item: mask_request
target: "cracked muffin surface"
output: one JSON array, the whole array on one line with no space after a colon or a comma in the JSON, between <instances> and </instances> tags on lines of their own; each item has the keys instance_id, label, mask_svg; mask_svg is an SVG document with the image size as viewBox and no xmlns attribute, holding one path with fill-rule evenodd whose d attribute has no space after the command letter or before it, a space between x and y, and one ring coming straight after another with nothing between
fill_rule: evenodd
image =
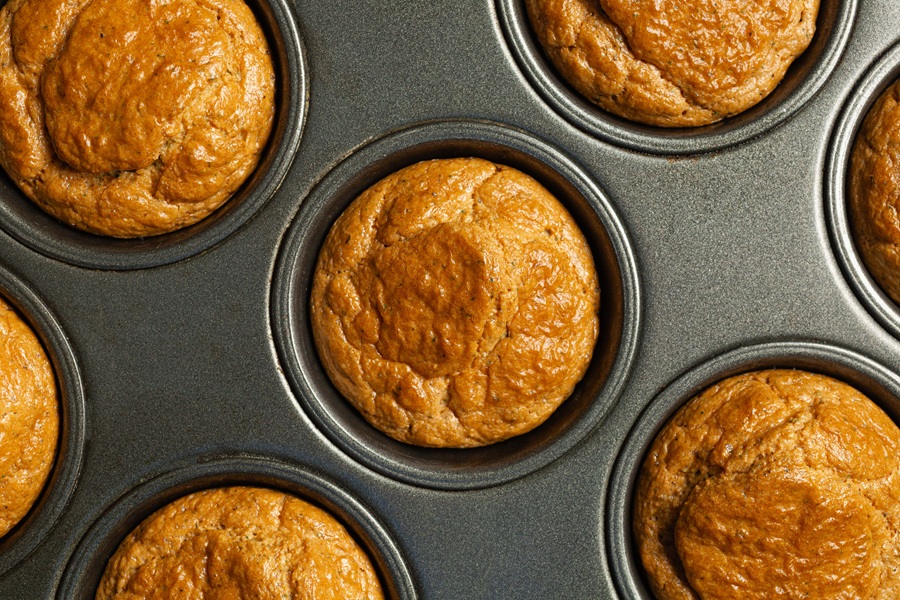
<instances>
[{"instance_id":1,"label":"cracked muffin surface","mask_svg":"<svg viewBox=\"0 0 900 600\"><path fill-rule=\"evenodd\" d=\"M393 173L361 194L335 222L320 252L313 281L310 304L313 333L322 363L335 386L371 424L397 440L431 447L472 447L494 443L529 431L544 421L570 394L587 369L598 333L599 288L590 248L571 216L547 190L523 172L476 158L428 160Z\"/></svg>"},{"instance_id":2,"label":"cracked muffin surface","mask_svg":"<svg viewBox=\"0 0 900 600\"><path fill-rule=\"evenodd\" d=\"M384 596L370 559L341 524L326 512L294 496L266 488L236 486L199 491L178 499L151 515L126 537L108 563L96 593L96 600L149 600L249 598L264 600L381 600Z\"/></svg>"},{"instance_id":3,"label":"cracked muffin surface","mask_svg":"<svg viewBox=\"0 0 900 600\"><path fill-rule=\"evenodd\" d=\"M270 133L274 112L274 71L265 38L250 9L240 0L10 0L0 12L0 163L22 191L48 213L73 226L92 233L125 238L158 235L194 224L221 206L254 170Z\"/></svg>"},{"instance_id":4,"label":"cracked muffin surface","mask_svg":"<svg viewBox=\"0 0 900 600\"><path fill-rule=\"evenodd\" d=\"M853 234L859 252L870 274L893 301L900 304L900 184L900 81L892 84L876 101L867 114L854 142L849 170L848 200Z\"/></svg>"},{"instance_id":5,"label":"cracked muffin surface","mask_svg":"<svg viewBox=\"0 0 900 600\"><path fill-rule=\"evenodd\" d=\"M768 96L781 80L790 65L808 46L814 34L820 0L665 0L653 2L626 0L525 0L530 22L544 51L564 79L591 102L620 117L651 125L667 127L685 127L709 124L744 111Z\"/></svg>"},{"instance_id":6,"label":"cracked muffin surface","mask_svg":"<svg viewBox=\"0 0 900 600\"><path fill-rule=\"evenodd\" d=\"M59 411L56 379L50 362L41 344L32 329L6 302L0 299L0 482L0 536L4 535L25 517L42 492L55 461L59 431Z\"/></svg>"},{"instance_id":7,"label":"cracked muffin surface","mask_svg":"<svg viewBox=\"0 0 900 600\"><path fill-rule=\"evenodd\" d=\"M771 370L737 375L712 386L685 404L659 432L645 456L637 484L633 515L633 533L651 587L658 599L714 599L821 598L886 600L900 596L900 432L894 422L874 403L852 387L828 377L801 371Z\"/></svg>"}]
</instances>

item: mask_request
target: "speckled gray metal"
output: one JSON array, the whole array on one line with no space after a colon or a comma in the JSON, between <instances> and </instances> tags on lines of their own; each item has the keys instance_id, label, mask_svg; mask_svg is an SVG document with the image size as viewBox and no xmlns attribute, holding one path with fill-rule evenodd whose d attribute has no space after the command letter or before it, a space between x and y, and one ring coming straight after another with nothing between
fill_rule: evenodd
<instances>
[{"instance_id":1,"label":"speckled gray metal","mask_svg":"<svg viewBox=\"0 0 900 600\"><path fill-rule=\"evenodd\" d=\"M682 380L694 387L731 369L775 362L823 370L860 385L893 413L893 381L900 370L900 340L867 302L834 243L831 190L842 173L847 107L870 93L866 84L900 42L900 5L894 0L824 1L817 46L771 103L711 131L652 132L607 119L610 136L569 118L540 90L516 46L526 36L520 3L509 0L352 0L298 0L273 7L269 35L285 37L279 79L292 87L280 99L279 134L298 150L273 155L269 188L228 228L134 242L131 249L103 239L80 245L79 234L46 219L34 218L7 177L0 176L0 287L43 330L65 380L77 381L70 441L82 458L35 516L56 505L53 518L22 525L20 538L0 543L0 599L37 600L90 597L104 554L150 508L188 488L223 482L267 482L333 503L362 540L376 525L369 544L386 578L398 580L393 598L515 600L536 598L610 600L635 597L621 490L629 487L632 467L617 467L638 454L630 431L650 432L647 422ZM466 151L509 160L556 187L590 236L600 264L618 263L621 306L620 350L614 359L599 357L579 399L563 411L559 427L484 454L422 453L368 435L364 422L340 411L310 349L307 325L297 314L308 296L307 272L333 217L354 193L390 168L423 157ZM260 476L260 463L280 473Z\"/></svg>"}]
</instances>

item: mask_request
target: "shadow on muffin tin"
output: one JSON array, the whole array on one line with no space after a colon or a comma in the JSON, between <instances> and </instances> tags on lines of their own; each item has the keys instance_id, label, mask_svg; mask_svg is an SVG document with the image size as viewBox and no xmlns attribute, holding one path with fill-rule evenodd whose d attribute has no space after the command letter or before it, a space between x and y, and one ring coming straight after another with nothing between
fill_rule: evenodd
<instances>
[{"instance_id":1,"label":"shadow on muffin tin","mask_svg":"<svg viewBox=\"0 0 900 600\"><path fill-rule=\"evenodd\" d=\"M634 255L619 217L600 189L575 165L555 149L525 133L496 124L474 121L435 121L397 131L360 148L326 175L305 199L282 244L275 276L272 303L272 326L284 370L304 410L335 444L372 469L406 482L432 488L465 489L484 487L521 477L553 461L595 428L618 397L630 370L637 343L639 323L639 289ZM474 156L517 168L538 180L565 205L583 231L593 252L601 287L600 336L587 372L572 394L546 422L531 432L490 446L463 450L422 448L395 441L368 424L331 384L319 361L313 341L308 312L309 294L318 252L333 222L357 195L386 175L423 159Z\"/></svg>"},{"instance_id":2,"label":"shadow on muffin tin","mask_svg":"<svg viewBox=\"0 0 900 600\"><path fill-rule=\"evenodd\" d=\"M846 277L857 295L872 315L895 337L900 338L900 307L887 296L869 273L856 248L851 228L847 195L849 180L848 174L853 146L858 131L870 108L887 88L900 78L900 45L895 45L870 67L854 89L839 117L834 129L825 168L825 216L835 254Z\"/></svg>"},{"instance_id":3,"label":"shadow on muffin tin","mask_svg":"<svg viewBox=\"0 0 900 600\"><path fill-rule=\"evenodd\" d=\"M72 496L81 467L85 440L85 402L83 384L73 350L66 335L48 308L38 296L12 274L0 267L0 296L14 308L35 333L42 344L51 362L57 382L60 418L59 437L55 461L43 491L25 518L0 540L0 575L6 573L27 556L51 530Z\"/></svg>"},{"instance_id":4,"label":"shadow on muffin tin","mask_svg":"<svg viewBox=\"0 0 900 600\"><path fill-rule=\"evenodd\" d=\"M853 386L880 406L895 422L900 423L900 377L876 362L849 350L814 342L779 342L739 348L703 363L676 379L652 400L633 427L621 449L611 475L606 506L606 529L608 558L617 590L622 598L654 600L644 581L639 557L632 539L631 519L633 491L645 452L660 429L684 403L711 385L733 375L763 369L775 368L798 369L826 375Z\"/></svg>"},{"instance_id":5,"label":"shadow on muffin tin","mask_svg":"<svg viewBox=\"0 0 900 600\"><path fill-rule=\"evenodd\" d=\"M345 527L367 553L379 576L386 598L393 600L414 600L417 596L412 576L398 547L374 515L356 500L334 484L299 467L266 458L243 456L216 459L175 470L139 485L120 499L96 521L79 544L69 562L57 591L59 600L88 600L93 598L108 561L125 537L146 518L159 509L178 498L203 489L239 485L267 487L295 495L327 511Z\"/></svg>"},{"instance_id":6,"label":"shadow on muffin tin","mask_svg":"<svg viewBox=\"0 0 900 600\"><path fill-rule=\"evenodd\" d=\"M605 141L634 150L657 154L688 154L714 151L748 141L776 127L802 108L821 88L838 62L849 38L856 16L857 0L821 0L817 21L817 30L809 47L789 68L779 86L766 98L743 113L711 125L689 128L669 128L649 126L618 117L593 104L573 88L560 76L544 54L530 26L524 0L496 0L500 23L512 53L523 72L542 97L561 115L574 125Z\"/></svg>"},{"instance_id":7,"label":"shadow on muffin tin","mask_svg":"<svg viewBox=\"0 0 900 600\"><path fill-rule=\"evenodd\" d=\"M297 151L306 115L308 77L304 50L291 5L285 0L247 0L265 34L271 50L276 77L276 112L272 132L256 169L231 198L210 216L191 226L166 234L138 239L120 239L87 233L65 224L46 213L22 193L4 172L0 177L0 226L16 239L42 254L83 267L102 269L141 269L172 263L197 254L213 246L235 232L272 197L282 183Z\"/></svg>"}]
</instances>

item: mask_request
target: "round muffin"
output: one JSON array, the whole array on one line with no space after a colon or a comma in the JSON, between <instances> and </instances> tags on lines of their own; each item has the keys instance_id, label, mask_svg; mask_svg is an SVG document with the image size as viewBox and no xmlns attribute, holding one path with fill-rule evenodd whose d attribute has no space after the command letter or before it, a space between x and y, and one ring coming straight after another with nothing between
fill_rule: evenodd
<instances>
[{"instance_id":1,"label":"round muffin","mask_svg":"<svg viewBox=\"0 0 900 600\"><path fill-rule=\"evenodd\" d=\"M598 333L599 287L589 247L571 216L545 188L520 171L476 158L428 160L393 173L361 194L335 222L319 255L311 295L311 319L315 341L324 367L336 387L373 425L396 440L429 447L473 447L494 443L531 430L544 421L568 397L587 369Z\"/></svg>"},{"instance_id":2,"label":"round muffin","mask_svg":"<svg viewBox=\"0 0 900 600\"><path fill-rule=\"evenodd\" d=\"M92 233L123 238L150 236L177 230L203 219L226 201L255 168L271 130L274 112L274 71L264 35L249 8L240 0L10 0L0 12L0 162L22 191L48 213L73 226Z\"/></svg>"},{"instance_id":3,"label":"round muffin","mask_svg":"<svg viewBox=\"0 0 900 600\"><path fill-rule=\"evenodd\" d=\"M57 389L53 368L41 344L31 329L11 307L0 298L0 481L0 535L4 535L25 517L40 495L47 481L56 456L59 425L59 413Z\"/></svg>"},{"instance_id":4,"label":"round muffin","mask_svg":"<svg viewBox=\"0 0 900 600\"><path fill-rule=\"evenodd\" d=\"M650 585L658 599L731 599L810 598L885 600L900 597L900 430L882 410L853 388L831 378L801 371L769 370L733 376L705 390L682 407L655 438L642 465L635 497L633 531Z\"/></svg>"},{"instance_id":5,"label":"round muffin","mask_svg":"<svg viewBox=\"0 0 900 600\"><path fill-rule=\"evenodd\" d=\"M709 124L744 111L768 96L781 80L792 61L808 47L814 32L820 0L722 0L718 2L666 0L636 5L633 0L525 0L529 17L540 44L562 77L591 102L620 117L654 126L685 127Z\"/></svg>"},{"instance_id":6,"label":"round muffin","mask_svg":"<svg viewBox=\"0 0 900 600\"><path fill-rule=\"evenodd\" d=\"M852 151L849 178L849 205L852 230L859 253L871 275L894 302L900 304L900 208L900 110L900 80L886 90L870 109L857 135Z\"/></svg>"},{"instance_id":7,"label":"round muffin","mask_svg":"<svg viewBox=\"0 0 900 600\"><path fill-rule=\"evenodd\" d=\"M121 544L107 565L96 594L96 600L126 600L200 598L250 598L258 600L374 600L383 598L380 584L369 558L343 527L328 513L293 496L270 489L238 486L205 490L178 499L148 517Z\"/></svg>"}]
</instances>

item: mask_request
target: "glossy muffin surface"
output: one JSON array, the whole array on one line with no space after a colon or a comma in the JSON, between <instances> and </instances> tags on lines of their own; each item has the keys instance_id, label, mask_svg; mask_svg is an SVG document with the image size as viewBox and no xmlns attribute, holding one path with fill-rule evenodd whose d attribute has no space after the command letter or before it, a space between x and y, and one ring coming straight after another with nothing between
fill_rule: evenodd
<instances>
[{"instance_id":1,"label":"glossy muffin surface","mask_svg":"<svg viewBox=\"0 0 900 600\"><path fill-rule=\"evenodd\" d=\"M0 162L24 193L56 218L88 232L117 237L142 237L174 231L201 220L225 202L255 168L271 129L274 112L274 71L264 35L249 8L239 0L10 0L0 12Z\"/></svg>"},{"instance_id":2,"label":"glossy muffin surface","mask_svg":"<svg viewBox=\"0 0 900 600\"><path fill-rule=\"evenodd\" d=\"M257 600L379 600L384 596L370 559L342 526L329 514L296 497L275 490L239 486L200 491L178 499L151 515L124 540L108 563L96 595L96 600L252 599Z\"/></svg>"},{"instance_id":3,"label":"glossy muffin surface","mask_svg":"<svg viewBox=\"0 0 900 600\"><path fill-rule=\"evenodd\" d=\"M646 124L667 127L701 126L741 113L769 95L782 79L791 62L808 47L814 32L820 0L665 0L647 3L630 0L525 0L531 24L548 57L565 80L589 100L615 115Z\"/></svg>"},{"instance_id":4,"label":"glossy muffin surface","mask_svg":"<svg viewBox=\"0 0 900 600\"><path fill-rule=\"evenodd\" d=\"M56 381L51 364L42 346L32 330L10 306L0 299L0 483L0 536L4 535L23 519L41 494L54 464L59 433L59 411Z\"/></svg>"},{"instance_id":5,"label":"glossy muffin surface","mask_svg":"<svg viewBox=\"0 0 900 600\"><path fill-rule=\"evenodd\" d=\"M898 213L900 209L900 80L891 86L879 97L866 116L854 143L849 171L849 205L852 229L857 247L869 272L891 299L900 305L900 217Z\"/></svg>"},{"instance_id":6,"label":"glossy muffin surface","mask_svg":"<svg viewBox=\"0 0 900 600\"><path fill-rule=\"evenodd\" d=\"M369 422L395 439L423 446L466 447L486 445L529 431L544 421L568 397L587 368L598 333L599 288L589 247L567 210L536 181L516 170L473 157L420 162L390 175L361 194L335 222L320 253L311 293L311 321L320 358L331 380Z\"/></svg>"},{"instance_id":7,"label":"glossy muffin surface","mask_svg":"<svg viewBox=\"0 0 900 600\"><path fill-rule=\"evenodd\" d=\"M702 392L682 407L657 435L645 457L635 495L633 531L648 580L658 599L717 599L818 598L887 600L900 594L900 430L884 412L858 391L831 378L801 371L775 370L749 373L724 380Z\"/></svg>"}]
</instances>

